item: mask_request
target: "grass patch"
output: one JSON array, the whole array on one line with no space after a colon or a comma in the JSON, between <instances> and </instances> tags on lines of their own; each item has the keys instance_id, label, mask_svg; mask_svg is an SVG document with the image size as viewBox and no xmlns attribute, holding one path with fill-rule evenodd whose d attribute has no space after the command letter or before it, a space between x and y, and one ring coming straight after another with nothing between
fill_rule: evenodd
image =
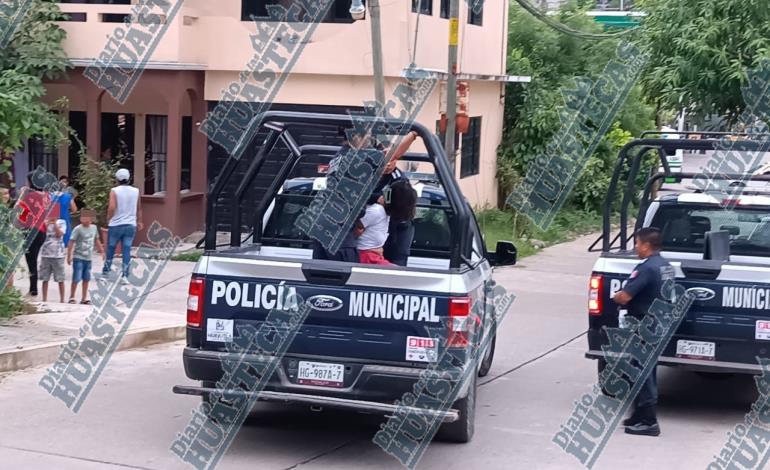
<instances>
[{"instance_id":1,"label":"grass patch","mask_svg":"<svg viewBox=\"0 0 770 470\"><path fill-rule=\"evenodd\" d=\"M501 240L513 241L518 250L518 257L523 258L536 253L545 247L572 240L579 236L597 231L601 228L601 216L597 213L578 211L560 211L552 223L545 232L533 225L526 217L509 212L496 209L488 209L477 212L477 219L489 250L494 251L497 242Z\"/></svg>"},{"instance_id":2,"label":"grass patch","mask_svg":"<svg viewBox=\"0 0 770 470\"><path fill-rule=\"evenodd\" d=\"M170 259L173 261L178 261L197 262L203 254L203 251L195 250L185 252L174 255Z\"/></svg>"}]
</instances>

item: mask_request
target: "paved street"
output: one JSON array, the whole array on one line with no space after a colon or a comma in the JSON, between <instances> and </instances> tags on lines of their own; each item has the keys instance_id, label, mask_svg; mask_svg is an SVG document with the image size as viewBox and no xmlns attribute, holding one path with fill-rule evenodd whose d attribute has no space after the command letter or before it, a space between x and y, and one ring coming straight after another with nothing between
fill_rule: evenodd
<instances>
[{"instance_id":1,"label":"paved street","mask_svg":"<svg viewBox=\"0 0 770 470\"><path fill-rule=\"evenodd\" d=\"M498 271L496 279L518 295L512 311L501 327L494 367L480 387L476 434L472 443L465 445L434 443L417 468L445 470L478 468L493 469L580 468L578 462L550 441L572 410L574 401L595 382L595 363L584 359L586 318L585 306L586 280L595 256L584 251L591 241L591 237L547 249L538 255L522 260L518 267ZM181 364L182 341L164 345L116 353L79 414L75 415L36 386L44 368L31 369L0 376L0 468L46 468L69 469L127 468L165 469L186 468L167 448L186 424L198 399L171 394L172 385L188 383ZM663 369L660 373L660 419L663 432L660 438L634 437L616 432L596 465L596 469L703 469L721 447L727 433L743 416L756 396L752 378L706 379L692 373ZM383 418L343 412L313 412L304 408L259 403L218 468L227 469L317 469L328 468L373 469L401 468L398 462L370 442Z\"/></svg>"}]
</instances>

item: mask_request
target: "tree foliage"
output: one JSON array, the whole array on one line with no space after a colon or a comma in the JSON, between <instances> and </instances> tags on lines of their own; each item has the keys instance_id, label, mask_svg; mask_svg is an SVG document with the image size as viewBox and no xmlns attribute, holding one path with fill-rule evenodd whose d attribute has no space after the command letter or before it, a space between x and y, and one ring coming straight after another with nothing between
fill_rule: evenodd
<instances>
[{"instance_id":1,"label":"tree foliage","mask_svg":"<svg viewBox=\"0 0 770 470\"><path fill-rule=\"evenodd\" d=\"M536 20L516 5L512 5L509 22L508 73L516 75L531 75L532 81L526 85L510 84L506 96L503 140L498 153L498 176L502 201L525 175L529 164L544 151L561 126L557 110L565 105L559 89L568 85L577 77L597 78L617 49L618 40L593 41L576 38L556 31ZM652 127L654 123L654 109L643 100L641 88L637 86L633 90L610 131L587 162L585 170L576 184L568 204L580 210L598 210L601 206L611 170L620 147L632 137ZM601 27L579 10L569 5L559 12L558 20L576 30L600 32Z\"/></svg>"},{"instance_id":2,"label":"tree foliage","mask_svg":"<svg viewBox=\"0 0 770 470\"><path fill-rule=\"evenodd\" d=\"M51 108L41 100L45 93L42 79L55 79L63 76L66 71L68 62L61 44L67 34L54 22L62 19L63 15L56 3L39 0L33 0L30 7L7 47L0 51L0 157L0 174L6 173L10 166L10 154L23 147L24 139L31 137L38 137L53 145L68 137L68 126L56 113L57 109L66 105L66 100L60 100Z\"/></svg>"},{"instance_id":3,"label":"tree foliage","mask_svg":"<svg viewBox=\"0 0 770 470\"><path fill-rule=\"evenodd\" d=\"M641 0L639 8L649 15L644 19L642 41L651 55L649 69L642 80L646 94L663 108L679 110L685 105L689 112L700 118L714 114L724 116L733 124L745 106L740 87L747 82L747 71L757 66L761 58L767 58L770 45L770 10L767 0L651 0Z\"/></svg>"}]
</instances>

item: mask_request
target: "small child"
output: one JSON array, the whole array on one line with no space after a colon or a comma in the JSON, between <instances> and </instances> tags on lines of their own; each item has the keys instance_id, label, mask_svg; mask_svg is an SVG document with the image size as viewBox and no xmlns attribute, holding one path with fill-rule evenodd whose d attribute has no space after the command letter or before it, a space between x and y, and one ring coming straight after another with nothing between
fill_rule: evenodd
<instances>
[{"instance_id":1,"label":"small child","mask_svg":"<svg viewBox=\"0 0 770 470\"><path fill-rule=\"evenodd\" d=\"M370 199L366 208L364 216L357 222L358 230L363 229L363 231L357 240L357 248L359 252L359 261L364 264L393 265L383 257L383 247L388 237L389 223L389 217L385 211L384 202L384 197L380 194L375 194Z\"/></svg>"},{"instance_id":2,"label":"small child","mask_svg":"<svg viewBox=\"0 0 770 470\"><path fill-rule=\"evenodd\" d=\"M42 298L43 302L47 302L48 290L48 283L52 273L55 281L59 284L60 301L64 303L65 287L64 289L65 271L65 251L63 243L63 238L66 231L66 221L54 218L49 218L46 222L46 237L41 249L40 254L41 258L39 270L39 275L42 280Z\"/></svg>"},{"instance_id":3,"label":"small child","mask_svg":"<svg viewBox=\"0 0 770 470\"><path fill-rule=\"evenodd\" d=\"M103 246L98 236L98 227L92 223L95 213L89 209L81 211L80 224L72 231L68 248L67 259L67 263L73 265L73 272L69 303L72 304L76 303L75 297L78 284L82 281L82 289L81 304L86 305L90 304L90 300L88 300L88 288L91 277L91 266L94 246L104 259L105 254Z\"/></svg>"}]
</instances>

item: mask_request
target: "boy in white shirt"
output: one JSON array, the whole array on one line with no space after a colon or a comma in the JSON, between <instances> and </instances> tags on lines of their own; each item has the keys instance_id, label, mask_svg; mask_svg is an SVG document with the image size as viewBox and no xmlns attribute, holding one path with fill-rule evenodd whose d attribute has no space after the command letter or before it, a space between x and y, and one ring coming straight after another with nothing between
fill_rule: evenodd
<instances>
[{"instance_id":1,"label":"boy in white shirt","mask_svg":"<svg viewBox=\"0 0 770 470\"><path fill-rule=\"evenodd\" d=\"M389 217L385 211L384 202L384 197L380 194L374 194L368 202L364 215L356 224L359 230L363 229L363 233L357 238L357 247L359 254L359 261L364 264L393 265L383 257L383 247L388 237L389 223Z\"/></svg>"},{"instance_id":2,"label":"boy in white shirt","mask_svg":"<svg viewBox=\"0 0 770 470\"><path fill-rule=\"evenodd\" d=\"M46 238L41 248L40 257L39 277L43 280L42 287L42 300L46 303L48 296L48 284L52 274L55 281L59 286L60 301L64 304L65 256L65 252L63 240L67 225L64 220L51 217L46 221Z\"/></svg>"}]
</instances>

